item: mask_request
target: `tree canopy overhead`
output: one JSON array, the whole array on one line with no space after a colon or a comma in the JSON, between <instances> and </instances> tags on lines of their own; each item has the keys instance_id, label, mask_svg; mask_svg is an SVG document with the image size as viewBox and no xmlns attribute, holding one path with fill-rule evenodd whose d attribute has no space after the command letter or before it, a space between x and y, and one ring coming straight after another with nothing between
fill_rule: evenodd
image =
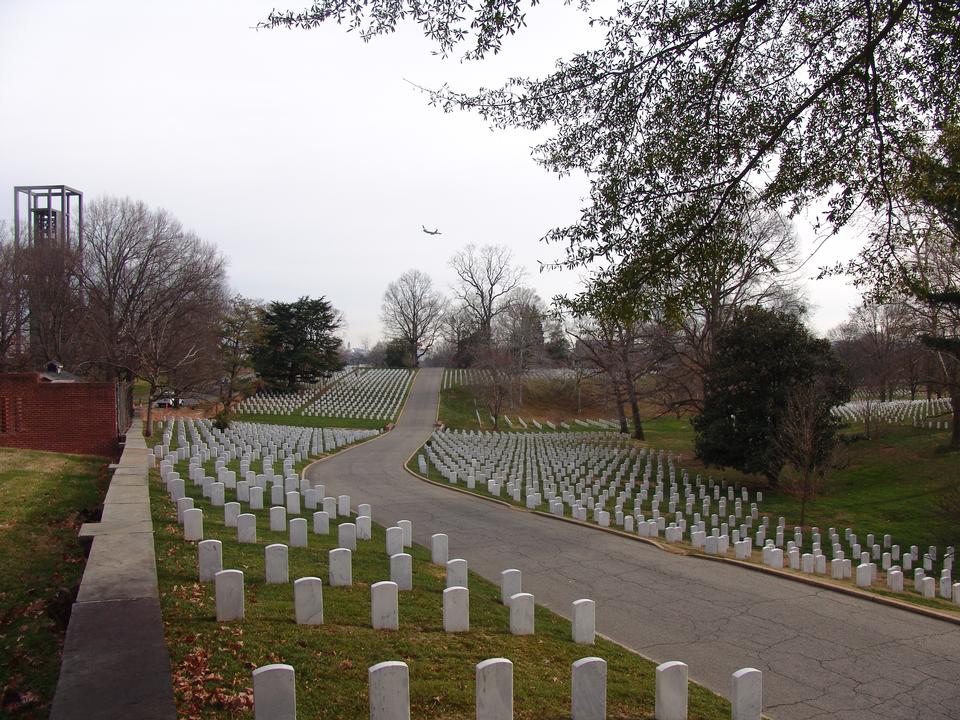
<instances>
[{"instance_id":1,"label":"tree canopy overhead","mask_svg":"<svg viewBox=\"0 0 960 720\"><path fill-rule=\"evenodd\" d=\"M607 33L600 47L557 61L555 71L542 78L512 78L499 87L464 94L444 88L431 95L443 108L475 110L496 127L548 128L553 135L533 150L542 166L561 174L582 170L591 180L590 198L576 224L553 229L547 237L566 248L562 262L571 267L603 262L594 284L613 284L657 298L682 296L685 289L670 283L670 275L709 263L717 249L716 221L756 202L796 210L824 197L829 199L828 223L840 228L859 207L889 214L896 178L906 172L911 159L934 141L937 129L957 119L960 96L960 6L953 0L866 0L844 4L829 0L662 0L621 0L613 10L590 21ZM322 0L303 12L272 12L264 26L310 28L330 20L350 25L366 39L393 31L401 21L416 22L445 55L465 45L467 58L479 59L499 51L507 37L523 30L526 10L537 1L497 0L478 4L460 0ZM602 12L591 0L578 0L584 12Z\"/></svg>"}]
</instances>

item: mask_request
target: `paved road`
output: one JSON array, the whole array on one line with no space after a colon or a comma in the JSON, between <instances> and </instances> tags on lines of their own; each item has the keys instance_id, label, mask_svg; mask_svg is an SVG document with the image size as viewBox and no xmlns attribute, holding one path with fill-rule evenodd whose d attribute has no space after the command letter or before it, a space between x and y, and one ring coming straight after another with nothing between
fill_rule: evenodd
<instances>
[{"instance_id":1,"label":"paved road","mask_svg":"<svg viewBox=\"0 0 960 720\"><path fill-rule=\"evenodd\" d=\"M748 665L763 670L765 712L777 720L801 718L867 719L880 718L960 718L960 626L732 566L674 555L610 534L514 510L417 480L404 471L401 465L428 438L434 423L442 370L421 370L395 431L310 468L309 478L326 484L328 494L349 493L353 503L370 502L375 522L388 526L401 518L412 520L415 542L428 546L431 533L444 532L450 536L450 557L466 557L472 570L498 583L501 570L515 566L523 571L523 590L534 593L536 601L569 618L571 601L584 597L597 601L597 630L657 661L682 660L690 666L690 677L727 696L731 672Z\"/></svg>"}]
</instances>

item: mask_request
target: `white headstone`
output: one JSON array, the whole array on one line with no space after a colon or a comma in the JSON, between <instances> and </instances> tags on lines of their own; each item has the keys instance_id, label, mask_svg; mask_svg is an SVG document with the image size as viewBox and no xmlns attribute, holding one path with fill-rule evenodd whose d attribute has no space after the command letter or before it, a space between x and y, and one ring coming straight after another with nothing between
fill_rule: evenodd
<instances>
[{"instance_id":1,"label":"white headstone","mask_svg":"<svg viewBox=\"0 0 960 720\"><path fill-rule=\"evenodd\" d=\"M308 533L307 522L305 518L295 518L290 520L289 525L289 545L292 547L307 547L308 540L307 539Z\"/></svg>"},{"instance_id":2,"label":"white headstone","mask_svg":"<svg viewBox=\"0 0 960 720\"><path fill-rule=\"evenodd\" d=\"M353 523L341 523L338 527L338 547L345 548L354 551L356 550L356 525Z\"/></svg>"},{"instance_id":3,"label":"white headstone","mask_svg":"<svg viewBox=\"0 0 960 720\"><path fill-rule=\"evenodd\" d=\"M218 572L214 577L216 614L217 621L243 620L244 614L244 577L242 571L230 569Z\"/></svg>"},{"instance_id":4,"label":"white headstone","mask_svg":"<svg viewBox=\"0 0 960 720\"><path fill-rule=\"evenodd\" d=\"M381 581L371 585L371 621L373 629L398 630L399 626L398 607L398 584L391 581Z\"/></svg>"},{"instance_id":5,"label":"white headstone","mask_svg":"<svg viewBox=\"0 0 960 720\"><path fill-rule=\"evenodd\" d=\"M404 549L403 536L403 530L397 526L386 528L386 535L385 544L388 557L403 553Z\"/></svg>"},{"instance_id":6,"label":"white headstone","mask_svg":"<svg viewBox=\"0 0 960 720\"><path fill-rule=\"evenodd\" d=\"M445 534L434 534L431 538L431 556L433 564L438 565L445 566L448 559L448 536Z\"/></svg>"},{"instance_id":7,"label":"white headstone","mask_svg":"<svg viewBox=\"0 0 960 720\"><path fill-rule=\"evenodd\" d=\"M511 597L509 602L510 612L510 632L514 635L530 635L534 634L535 625L534 614L534 596L529 593L518 593Z\"/></svg>"},{"instance_id":8,"label":"white headstone","mask_svg":"<svg viewBox=\"0 0 960 720\"><path fill-rule=\"evenodd\" d=\"M342 586L352 586L352 551L347 548L337 548L329 551L328 555L329 577L329 585L333 587Z\"/></svg>"},{"instance_id":9,"label":"white headstone","mask_svg":"<svg viewBox=\"0 0 960 720\"><path fill-rule=\"evenodd\" d=\"M687 720L688 692L688 665L678 661L670 661L657 666L655 673L655 720Z\"/></svg>"},{"instance_id":10,"label":"white headstone","mask_svg":"<svg viewBox=\"0 0 960 720\"><path fill-rule=\"evenodd\" d=\"M593 645L595 641L595 601L588 599L582 599L572 602L572 641L579 644L588 644Z\"/></svg>"},{"instance_id":11,"label":"white headstone","mask_svg":"<svg viewBox=\"0 0 960 720\"><path fill-rule=\"evenodd\" d=\"M287 517L286 508L282 506L274 506L270 508L269 518L270 516L270 530L274 532L287 532Z\"/></svg>"},{"instance_id":12,"label":"white headstone","mask_svg":"<svg viewBox=\"0 0 960 720\"><path fill-rule=\"evenodd\" d=\"M413 589L412 580L412 556L405 553L398 553L390 557L391 581L397 584L399 591L408 591Z\"/></svg>"},{"instance_id":13,"label":"white headstone","mask_svg":"<svg viewBox=\"0 0 960 720\"><path fill-rule=\"evenodd\" d=\"M255 720L296 720L295 672L292 666L285 664L271 664L257 668L253 672L253 684Z\"/></svg>"},{"instance_id":14,"label":"white headstone","mask_svg":"<svg viewBox=\"0 0 960 720\"><path fill-rule=\"evenodd\" d=\"M468 587L468 567L466 559L453 559L446 562L446 588L457 587Z\"/></svg>"},{"instance_id":15,"label":"white headstone","mask_svg":"<svg viewBox=\"0 0 960 720\"><path fill-rule=\"evenodd\" d=\"M447 587L443 593L443 623L445 632L468 632L470 628L469 615L469 590L465 587Z\"/></svg>"},{"instance_id":16,"label":"white headstone","mask_svg":"<svg viewBox=\"0 0 960 720\"><path fill-rule=\"evenodd\" d=\"M198 542L203 540L203 511L198 508L184 510L184 541Z\"/></svg>"},{"instance_id":17,"label":"white headstone","mask_svg":"<svg viewBox=\"0 0 960 720\"><path fill-rule=\"evenodd\" d=\"M517 569L509 569L501 572L501 601L504 605L508 605L511 597L516 594L522 592L521 585L521 571Z\"/></svg>"},{"instance_id":18,"label":"white headstone","mask_svg":"<svg viewBox=\"0 0 960 720\"><path fill-rule=\"evenodd\" d=\"M209 539L199 542L197 546L198 554L199 582L213 582L215 574L222 570L222 545L220 540Z\"/></svg>"},{"instance_id":19,"label":"white headstone","mask_svg":"<svg viewBox=\"0 0 960 720\"><path fill-rule=\"evenodd\" d=\"M329 534L329 515L324 511L318 511L313 513L313 533L318 534L325 535Z\"/></svg>"},{"instance_id":20,"label":"white headstone","mask_svg":"<svg viewBox=\"0 0 960 720\"><path fill-rule=\"evenodd\" d=\"M294 585L295 614L296 624L316 625L323 624L323 608L322 581L316 577L305 577L295 580Z\"/></svg>"},{"instance_id":21,"label":"white headstone","mask_svg":"<svg viewBox=\"0 0 960 720\"><path fill-rule=\"evenodd\" d=\"M404 547L407 548L412 547L412 523L408 520L400 520L395 524L403 530L403 539Z\"/></svg>"},{"instance_id":22,"label":"white headstone","mask_svg":"<svg viewBox=\"0 0 960 720\"><path fill-rule=\"evenodd\" d=\"M274 543L265 547L265 569L266 583L271 584L285 584L289 582L288 558L288 547L283 544Z\"/></svg>"},{"instance_id":23,"label":"white headstone","mask_svg":"<svg viewBox=\"0 0 960 720\"><path fill-rule=\"evenodd\" d=\"M607 668L606 663L603 659L596 657L587 657L575 661L572 665L571 706L571 714L572 720L606 720L606 684Z\"/></svg>"},{"instance_id":24,"label":"white headstone","mask_svg":"<svg viewBox=\"0 0 960 720\"><path fill-rule=\"evenodd\" d=\"M732 673L731 705L732 709L732 720L760 720L762 711L762 671L752 668L744 668Z\"/></svg>"},{"instance_id":25,"label":"white headstone","mask_svg":"<svg viewBox=\"0 0 960 720\"><path fill-rule=\"evenodd\" d=\"M397 661L380 662L368 669L368 687L370 720L410 720L409 699L409 677L407 664Z\"/></svg>"},{"instance_id":26,"label":"white headstone","mask_svg":"<svg viewBox=\"0 0 960 720\"><path fill-rule=\"evenodd\" d=\"M510 660L502 658L491 658L476 665L476 720L513 720L513 665Z\"/></svg>"}]
</instances>

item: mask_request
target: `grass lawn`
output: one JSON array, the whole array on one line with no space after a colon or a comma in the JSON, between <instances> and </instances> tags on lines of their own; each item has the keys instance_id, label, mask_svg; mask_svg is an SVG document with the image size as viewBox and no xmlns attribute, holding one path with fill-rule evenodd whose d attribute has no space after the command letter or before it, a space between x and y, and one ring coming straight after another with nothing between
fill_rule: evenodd
<instances>
[{"instance_id":1,"label":"grass lawn","mask_svg":"<svg viewBox=\"0 0 960 720\"><path fill-rule=\"evenodd\" d=\"M0 448L0 568L0 717L45 718L48 714L59 672L62 647L71 606L84 569L85 559L77 534L80 524L93 515L102 501L106 487L106 459Z\"/></svg>"},{"instance_id":2,"label":"grass lawn","mask_svg":"<svg viewBox=\"0 0 960 720\"><path fill-rule=\"evenodd\" d=\"M222 540L224 567L245 571L246 618L240 623L216 623L213 585L197 583L195 544L184 542L173 508L154 471L151 492L161 598L167 645L171 655L178 712L181 717L232 718L249 711L252 669L271 662L289 662L296 670L299 717L368 718L367 668L383 660L403 660L410 668L411 715L417 718L474 718L474 665L485 659L504 656L514 662L515 717L535 719L569 718L570 666L575 659L596 654L608 661L608 715L612 718L654 718L654 665L602 639L593 647L577 646L570 641L570 622L542 608L536 608L536 636L516 637L509 634L509 611L499 603L499 588L470 573L470 633L448 634L442 631L443 570L430 564L428 550L414 546L414 591L400 593L400 631L376 631L370 628L370 584L390 577L384 529L374 525L372 541L359 541L353 560L353 587L327 588L327 552L336 546L336 519L328 536L309 534L310 548L290 548L290 585L264 584L264 547L271 542L287 543L286 534L269 532L268 510L257 512L257 545L239 545L235 529L222 526L222 510L210 507L189 480L186 489L204 511L204 537ZM324 580L324 626L297 626L293 618L292 580L313 575ZM728 718L728 702L691 683L690 718Z\"/></svg>"},{"instance_id":3,"label":"grass lawn","mask_svg":"<svg viewBox=\"0 0 960 720\"><path fill-rule=\"evenodd\" d=\"M480 404L479 410L482 426L478 423L476 414L477 406L469 389L463 386L441 390L438 421L448 428L457 429L493 431L493 422L489 416L489 412ZM503 413L511 418L512 427L506 423L501 415L498 430L512 432L595 432L603 429L595 427L585 427L573 422L576 418L576 413L543 412L543 408L532 409L528 408L516 409L507 407ZM538 431L532 423L533 418L543 423L547 419L558 425L554 431L546 426ZM558 422L561 418L572 427L568 430L559 427ZM595 413L590 415L584 414L583 419L596 419L599 415ZM516 420L519 415L527 424L526 429Z\"/></svg>"}]
</instances>

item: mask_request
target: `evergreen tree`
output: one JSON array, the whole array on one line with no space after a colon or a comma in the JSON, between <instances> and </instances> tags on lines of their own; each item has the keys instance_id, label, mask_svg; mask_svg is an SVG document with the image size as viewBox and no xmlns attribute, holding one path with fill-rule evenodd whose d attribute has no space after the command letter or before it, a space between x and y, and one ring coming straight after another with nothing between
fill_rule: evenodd
<instances>
[{"instance_id":1,"label":"evergreen tree","mask_svg":"<svg viewBox=\"0 0 960 720\"><path fill-rule=\"evenodd\" d=\"M259 377L271 388L293 391L305 384L314 383L331 375L343 366L340 354L342 341L333 334L341 325L339 314L324 297L316 298L302 297L293 303L273 301L264 309L261 320L262 332L251 353L253 365Z\"/></svg>"},{"instance_id":2,"label":"evergreen tree","mask_svg":"<svg viewBox=\"0 0 960 720\"><path fill-rule=\"evenodd\" d=\"M845 382L843 368L833 354L828 341L813 337L796 315L752 306L738 313L731 324L717 335L714 357L706 372L703 413L693 420L696 437L696 453L706 464L734 468L749 473L763 473L774 485L787 459L777 443L781 425L787 416L788 400L795 388L804 386L818 388L828 406L847 402L850 392ZM820 417L819 422L829 422L829 415ZM833 437L828 433L821 433L822 438Z\"/></svg>"}]
</instances>

